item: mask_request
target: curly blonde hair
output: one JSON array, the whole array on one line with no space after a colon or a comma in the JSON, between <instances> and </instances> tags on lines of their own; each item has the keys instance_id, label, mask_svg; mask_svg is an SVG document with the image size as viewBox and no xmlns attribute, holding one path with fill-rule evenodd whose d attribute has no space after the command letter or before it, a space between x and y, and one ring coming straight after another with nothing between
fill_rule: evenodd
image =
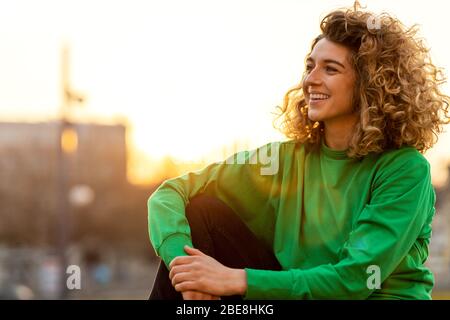
<instances>
[{"instance_id":1,"label":"curly blonde hair","mask_svg":"<svg viewBox=\"0 0 450 320\"><path fill-rule=\"evenodd\" d=\"M407 29L399 20L385 13L376 16L371 13L360 10L359 2L355 2L354 8L334 11L325 16L320 25L322 33L312 41L311 52L320 39L324 38L343 45L352 51L352 64L357 76L353 98L353 110L359 112L360 118L351 137L347 154L351 158L360 158L372 152L377 153L404 145L415 147L419 152L423 153L434 145L443 129L442 125L450 123L449 107L450 97L440 92L439 86L446 81L441 69L432 63L429 53L422 40L416 37L417 25ZM324 123L314 122L308 118L307 107L302 88L304 73L301 82L286 93L281 107L277 106L279 112L274 121L274 127L280 130L287 137L303 143L318 145L324 130ZM375 16L379 24L374 28L370 28L370 23ZM276 121L283 116L281 124L277 126Z\"/></svg>"}]
</instances>

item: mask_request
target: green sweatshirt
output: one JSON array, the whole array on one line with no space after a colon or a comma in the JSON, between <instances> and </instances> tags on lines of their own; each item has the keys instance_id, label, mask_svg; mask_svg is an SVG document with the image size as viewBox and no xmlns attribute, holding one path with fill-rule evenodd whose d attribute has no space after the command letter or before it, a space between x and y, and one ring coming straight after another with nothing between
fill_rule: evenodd
<instances>
[{"instance_id":1,"label":"green sweatshirt","mask_svg":"<svg viewBox=\"0 0 450 320\"><path fill-rule=\"evenodd\" d=\"M148 198L148 216L150 240L157 254L167 266L174 257L184 255L183 245L192 246L188 222L185 216L185 208L191 198L201 192L218 197L234 210L258 238L270 246L282 266L282 271L246 269L248 287L244 299L430 299L434 281L433 274L425 266L431 234L431 223L434 215L435 194L431 181L429 163L415 148L409 147L386 151L381 154L369 154L361 160L347 158L345 151L332 150L323 143L316 147L292 141L268 143L254 150L240 152L221 162L211 164L202 169L166 181Z\"/></svg>"}]
</instances>

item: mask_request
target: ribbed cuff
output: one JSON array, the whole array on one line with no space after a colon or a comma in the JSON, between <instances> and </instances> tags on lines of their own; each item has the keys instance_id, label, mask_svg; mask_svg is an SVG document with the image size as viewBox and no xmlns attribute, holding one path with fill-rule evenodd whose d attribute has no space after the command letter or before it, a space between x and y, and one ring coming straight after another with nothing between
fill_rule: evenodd
<instances>
[{"instance_id":1,"label":"ribbed cuff","mask_svg":"<svg viewBox=\"0 0 450 320\"><path fill-rule=\"evenodd\" d=\"M292 295L293 278L290 271L277 271L265 270L249 269L245 269L247 276L247 290L244 296L244 299L290 299Z\"/></svg>"},{"instance_id":2,"label":"ribbed cuff","mask_svg":"<svg viewBox=\"0 0 450 320\"><path fill-rule=\"evenodd\" d=\"M166 266L169 270L169 264L175 257L180 256L185 256L188 254L184 250L184 246L187 245L193 247L191 239L188 235L181 233L175 233L166 238L162 243L159 249L159 254Z\"/></svg>"}]
</instances>

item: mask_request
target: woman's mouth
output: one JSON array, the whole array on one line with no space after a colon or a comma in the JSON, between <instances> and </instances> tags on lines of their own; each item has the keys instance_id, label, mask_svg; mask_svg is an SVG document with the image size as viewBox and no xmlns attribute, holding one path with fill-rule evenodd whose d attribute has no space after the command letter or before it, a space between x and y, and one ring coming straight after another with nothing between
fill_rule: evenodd
<instances>
[{"instance_id":1,"label":"woman's mouth","mask_svg":"<svg viewBox=\"0 0 450 320\"><path fill-rule=\"evenodd\" d=\"M330 95L314 93L311 93L309 96L309 103L312 104L317 104L326 100L329 99Z\"/></svg>"}]
</instances>

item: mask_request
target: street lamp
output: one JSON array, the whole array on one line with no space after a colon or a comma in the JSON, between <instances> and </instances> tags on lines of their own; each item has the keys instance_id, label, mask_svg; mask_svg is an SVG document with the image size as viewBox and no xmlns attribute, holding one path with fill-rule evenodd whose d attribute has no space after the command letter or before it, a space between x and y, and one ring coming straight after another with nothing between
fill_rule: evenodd
<instances>
[{"instance_id":1,"label":"street lamp","mask_svg":"<svg viewBox=\"0 0 450 320\"><path fill-rule=\"evenodd\" d=\"M70 86L69 75L69 51L68 46L64 45L62 52L62 82L63 100L60 111L60 119L58 127L57 159L58 173L57 193L58 213L59 220L58 223L58 254L60 262L60 273L59 278L60 286L59 295L60 299L65 299L67 295L67 291L65 278L66 274L67 262L66 250L70 231L70 218L69 211L70 207L68 203L68 179L67 175L68 169L67 156L76 152L78 147L78 136L76 131L68 119L70 108L74 103L80 104L84 102L85 98L81 95L73 91Z\"/></svg>"}]
</instances>

